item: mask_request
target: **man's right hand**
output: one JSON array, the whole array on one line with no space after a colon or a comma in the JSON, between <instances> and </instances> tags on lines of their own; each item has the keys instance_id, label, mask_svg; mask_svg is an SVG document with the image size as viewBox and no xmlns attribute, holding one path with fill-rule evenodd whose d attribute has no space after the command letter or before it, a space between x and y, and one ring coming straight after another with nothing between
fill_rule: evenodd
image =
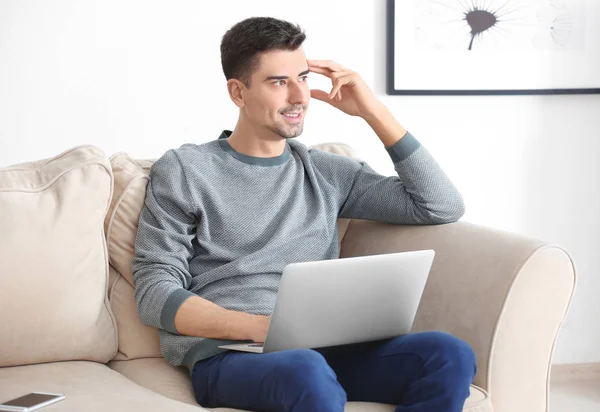
<instances>
[{"instance_id":1,"label":"man's right hand","mask_svg":"<svg viewBox=\"0 0 600 412\"><path fill-rule=\"evenodd\" d=\"M254 324L253 326L251 338L254 342L259 343L263 343L265 342L270 323L271 317L269 316L257 315L253 315Z\"/></svg>"},{"instance_id":2,"label":"man's right hand","mask_svg":"<svg viewBox=\"0 0 600 412\"><path fill-rule=\"evenodd\" d=\"M182 335L216 339L235 340L251 340L258 343L264 343L269 327L271 316L255 315L239 311L225 309L199 296L193 296L184 301L175 315L175 328Z\"/></svg>"}]
</instances>

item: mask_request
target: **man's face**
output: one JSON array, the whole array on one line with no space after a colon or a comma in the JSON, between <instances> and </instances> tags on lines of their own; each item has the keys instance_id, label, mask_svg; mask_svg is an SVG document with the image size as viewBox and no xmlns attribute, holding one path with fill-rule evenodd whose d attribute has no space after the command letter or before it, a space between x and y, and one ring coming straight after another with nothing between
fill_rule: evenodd
<instances>
[{"instance_id":1,"label":"man's face","mask_svg":"<svg viewBox=\"0 0 600 412\"><path fill-rule=\"evenodd\" d=\"M251 75L250 86L245 92L245 105L243 109L249 119L257 130L266 129L284 138L293 138L302 134L304 119L310 99L310 90L307 83L308 67L303 49L301 47L294 51L272 51L261 54L259 68Z\"/></svg>"}]
</instances>

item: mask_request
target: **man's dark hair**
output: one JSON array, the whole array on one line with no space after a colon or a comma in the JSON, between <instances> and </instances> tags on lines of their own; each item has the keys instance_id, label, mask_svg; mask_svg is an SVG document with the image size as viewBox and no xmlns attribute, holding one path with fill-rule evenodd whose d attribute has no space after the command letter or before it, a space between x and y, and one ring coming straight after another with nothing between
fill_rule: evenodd
<instances>
[{"instance_id":1,"label":"man's dark hair","mask_svg":"<svg viewBox=\"0 0 600 412\"><path fill-rule=\"evenodd\" d=\"M239 22L229 29L222 38L221 47L221 61L226 80L233 78L240 80L248 87L252 73L258 68L260 53L275 50L287 50L292 51L298 49L307 37L301 28L288 22L269 17L252 17Z\"/></svg>"}]
</instances>

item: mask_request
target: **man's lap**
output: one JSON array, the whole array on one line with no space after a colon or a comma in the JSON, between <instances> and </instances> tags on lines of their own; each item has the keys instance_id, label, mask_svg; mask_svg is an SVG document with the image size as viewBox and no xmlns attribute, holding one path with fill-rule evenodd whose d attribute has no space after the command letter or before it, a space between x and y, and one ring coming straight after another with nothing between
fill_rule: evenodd
<instances>
[{"instance_id":1,"label":"man's lap","mask_svg":"<svg viewBox=\"0 0 600 412\"><path fill-rule=\"evenodd\" d=\"M336 402L341 405L345 404L346 396L336 380L335 375L321 354L311 349L296 349L264 354L259 354L233 351L220 354L206 361L199 361L193 369L192 382L197 401L200 405L208 407L228 406L241 409L264 410L288 410L282 406L295 403L307 387L311 387L311 393L316 388L328 389L322 393L323 397L319 403ZM337 398L330 397L325 392L335 392L338 387Z\"/></svg>"},{"instance_id":2,"label":"man's lap","mask_svg":"<svg viewBox=\"0 0 600 412\"><path fill-rule=\"evenodd\" d=\"M197 398L202 406L226 406L221 402L230 395L225 387L234 387L237 394L248 392L247 397L256 397L245 401L260 402L261 393L273 393L284 388L277 385L274 376L284 374L286 385L333 385L335 378L346 394L349 401L361 401L400 404L411 383L423 376L425 362L443 355L446 350L455 352L462 342L452 336L441 332L425 332L404 335L399 337L372 342L354 344L325 348L284 351L265 354L258 354L239 352L226 352L208 360L199 362L194 369L192 377ZM212 395L212 401L219 400L222 404L206 403Z\"/></svg>"}]
</instances>

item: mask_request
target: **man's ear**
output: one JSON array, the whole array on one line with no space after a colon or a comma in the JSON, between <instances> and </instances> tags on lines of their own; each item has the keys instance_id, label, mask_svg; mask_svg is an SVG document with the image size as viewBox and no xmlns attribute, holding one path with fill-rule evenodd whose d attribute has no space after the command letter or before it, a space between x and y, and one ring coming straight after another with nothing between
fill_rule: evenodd
<instances>
[{"instance_id":1,"label":"man's ear","mask_svg":"<svg viewBox=\"0 0 600 412\"><path fill-rule=\"evenodd\" d=\"M244 106L245 104L244 100L245 86L240 80L236 79L229 79L227 82L227 86L230 97L234 104L240 108Z\"/></svg>"}]
</instances>

